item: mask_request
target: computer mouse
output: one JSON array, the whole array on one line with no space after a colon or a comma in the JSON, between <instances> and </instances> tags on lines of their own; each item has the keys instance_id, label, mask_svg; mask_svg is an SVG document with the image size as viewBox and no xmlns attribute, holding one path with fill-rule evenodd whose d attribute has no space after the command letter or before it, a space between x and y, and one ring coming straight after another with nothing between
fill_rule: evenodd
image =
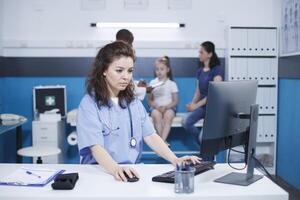
<instances>
[{"instance_id":1,"label":"computer mouse","mask_svg":"<svg viewBox=\"0 0 300 200\"><path fill-rule=\"evenodd\" d=\"M125 176L128 182L136 182L140 179L134 175L133 176L131 179L125 172Z\"/></svg>"}]
</instances>

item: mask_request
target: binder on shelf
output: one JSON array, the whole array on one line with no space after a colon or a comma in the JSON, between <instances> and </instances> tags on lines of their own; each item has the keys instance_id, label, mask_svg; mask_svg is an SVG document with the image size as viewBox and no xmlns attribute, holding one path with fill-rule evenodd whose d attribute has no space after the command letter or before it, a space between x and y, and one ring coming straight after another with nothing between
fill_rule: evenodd
<instances>
[{"instance_id":1,"label":"binder on shelf","mask_svg":"<svg viewBox=\"0 0 300 200\"><path fill-rule=\"evenodd\" d=\"M246 29L231 29L231 50L230 48L231 55L241 56L248 55L248 30Z\"/></svg>"},{"instance_id":2,"label":"binder on shelf","mask_svg":"<svg viewBox=\"0 0 300 200\"><path fill-rule=\"evenodd\" d=\"M270 40L270 30L272 29L266 29L263 34L264 39L265 43L264 54L266 56L268 56L272 55L270 49L271 49L270 44L271 43Z\"/></svg>"},{"instance_id":3,"label":"binder on shelf","mask_svg":"<svg viewBox=\"0 0 300 200\"><path fill-rule=\"evenodd\" d=\"M267 58L266 61L266 84L269 85L273 85L272 76L272 68L271 70L272 66L272 59L274 58Z\"/></svg>"},{"instance_id":4,"label":"binder on shelf","mask_svg":"<svg viewBox=\"0 0 300 200\"><path fill-rule=\"evenodd\" d=\"M269 126L270 133L270 137L272 141L275 141L276 137L276 118L275 116L271 116L269 122L270 128Z\"/></svg>"},{"instance_id":5,"label":"binder on shelf","mask_svg":"<svg viewBox=\"0 0 300 200\"><path fill-rule=\"evenodd\" d=\"M253 67L252 65L253 70L252 73L253 71L252 77L253 75L253 80L259 81L258 82L259 85L260 83L260 63L258 59L259 58L250 58L253 59L253 63L252 61Z\"/></svg>"},{"instance_id":6,"label":"binder on shelf","mask_svg":"<svg viewBox=\"0 0 300 200\"><path fill-rule=\"evenodd\" d=\"M230 78L231 76L230 80L239 80L237 81L243 80L247 80L248 78L248 71L247 62L247 58L232 58L231 61L232 65L231 66L232 70L231 71L232 75L231 73Z\"/></svg>"},{"instance_id":7,"label":"binder on shelf","mask_svg":"<svg viewBox=\"0 0 300 200\"><path fill-rule=\"evenodd\" d=\"M254 60L254 58L247 58L247 65L248 71L247 69L248 73L248 80L254 80L254 76L255 70L253 66L255 65Z\"/></svg>"},{"instance_id":8,"label":"binder on shelf","mask_svg":"<svg viewBox=\"0 0 300 200\"><path fill-rule=\"evenodd\" d=\"M264 116L264 122L265 136L265 140L268 141L269 141L270 133L270 116Z\"/></svg>"},{"instance_id":9,"label":"binder on shelf","mask_svg":"<svg viewBox=\"0 0 300 200\"><path fill-rule=\"evenodd\" d=\"M238 55L238 53L240 49L240 34L239 29L231 29L231 50L230 48L231 55Z\"/></svg>"},{"instance_id":10,"label":"binder on shelf","mask_svg":"<svg viewBox=\"0 0 300 200\"><path fill-rule=\"evenodd\" d=\"M265 121L265 116L260 116L259 118L259 122L261 125L261 142L265 142L266 140L266 136Z\"/></svg>"},{"instance_id":11,"label":"binder on shelf","mask_svg":"<svg viewBox=\"0 0 300 200\"><path fill-rule=\"evenodd\" d=\"M267 89L266 96L267 101L266 104L268 106L267 113L272 114L274 114L273 109L274 109L274 105L272 105L272 100L274 97L272 95L272 91L275 89L273 88L265 88Z\"/></svg>"},{"instance_id":12,"label":"binder on shelf","mask_svg":"<svg viewBox=\"0 0 300 200\"><path fill-rule=\"evenodd\" d=\"M261 88L261 90L263 98L263 110L264 114L269 114L270 112L270 98L269 96L270 92L270 88Z\"/></svg>"},{"instance_id":13,"label":"binder on shelf","mask_svg":"<svg viewBox=\"0 0 300 200\"><path fill-rule=\"evenodd\" d=\"M271 120L273 116L265 116L264 122L265 130L266 139L267 141L271 141L271 132L272 120Z\"/></svg>"},{"instance_id":14,"label":"binder on shelf","mask_svg":"<svg viewBox=\"0 0 300 200\"><path fill-rule=\"evenodd\" d=\"M238 72L238 60L237 59L233 59L233 69L232 70L233 74L232 78L234 78L231 80L238 80L238 75L239 77Z\"/></svg>"},{"instance_id":15,"label":"binder on shelf","mask_svg":"<svg viewBox=\"0 0 300 200\"><path fill-rule=\"evenodd\" d=\"M227 69L227 77L229 81L234 81L235 79L235 72L236 60L234 59L230 59L229 62L229 67Z\"/></svg>"},{"instance_id":16,"label":"binder on shelf","mask_svg":"<svg viewBox=\"0 0 300 200\"><path fill-rule=\"evenodd\" d=\"M270 92L270 88L263 88L263 97L264 113L266 114L270 114L270 98L269 96Z\"/></svg>"},{"instance_id":17,"label":"binder on shelf","mask_svg":"<svg viewBox=\"0 0 300 200\"><path fill-rule=\"evenodd\" d=\"M272 116L264 116L264 125L265 133L264 131L265 137L265 141L271 141L271 124L272 126L271 121Z\"/></svg>"},{"instance_id":18,"label":"binder on shelf","mask_svg":"<svg viewBox=\"0 0 300 200\"><path fill-rule=\"evenodd\" d=\"M247 30L248 32L248 36L247 41L248 39L248 55L255 55L254 50L255 41L254 36L254 29L249 29Z\"/></svg>"},{"instance_id":19,"label":"binder on shelf","mask_svg":"<svg viewBox=\"0 0 300 200\"><path fill-rule=\"evenodd\" d=\"M271 84L270 83L270 58L263 58L262 61L263 65L262 63L263 67L262 73L264 80L262 82L262 84L267 85Z\"/></svg>"},{"instance_id":20,"label":"binder on shelf","mask_svg":"<svg viewBox=\"0 0 300 200\"><path fill-rule=\"evenodd\" d=\"M276 57L277 53L277 44L276 46L277 42L277 33L276 29L270 29L270 36L269 34L270 40L270 47L271 55L275 55Z\"/></svg>"},{"instance_id":21,"label":"binder on shelf","mask_svg":"<svg viewBox=\"0 0 300 200\"><path fill-rule=\"evenodd\" d=\"M265 66L266 64L265 69L265 80L266 78L265 82L267 85L271 85L272 84L271 73L271 58L266 58L265 61Z\"/></svg>"},{"instance_id":22,"label":"binder on shelf","mask_svg":"<svg viewBox=\"0 0 300 200\"><path fill-rule=\"evenodd\" d=\"M259 46L258 30L256 29L248 29L248 55L255 55L253 56L257 55L258 50Z\"/></svg>"},{"instance_id":23,"label":"binder on shelf","mask_svg":"<svg viewBox=\"0 0 300 200\"><path fill-rule=\"evenodd\" d=\"M266 56L270 56L273 55L271 49L271 45L272 47L271 43L272 43L270 36L271 38L271 29L268 29L264 31L265 35L264 33L265 41L265 54Z\"/></svg>"},{"instance_id":24,"label":"binder on shelf","mask_svg":"<svg viewBox=\"0 0 300 200\"><path fill-rule=\"evenodd\" d=\"M258 29L257 31L259 32L259 46L258 55L261 56L265 56L266 54L265 55L266 41L266 33L265 35L266 30L262 29Z\"/></svg>"},{"instance_id":25,"label":"binder on shelf","mask_svg":"<svg viewBox=\"0 0 300 200\"><path fill-rule=\"evenodd\" d=\"M264 81L264 73L263 75L264 66L262 60L262 58L258 59L257 57L256 59L257 63L256 67L257 65L256 72L257 75L256 76L258 79L258 83L259 85L263 85Z\"/></svg>"},{"instance_id":26,"label":"binder on shelf","mask_svg":"<svg viewBox=\"0 0 300 200\"><path fill-rule=\"evenodd\" d=\"M261 116L259 116L258 124L257 133L257 141L262 142L263 140L263 129L262 126L263 128L263 123L261 119Z\"/></svg>"},{"instance_id":27,"label":"binder on shelf","mask_svg":"<svg viewBox=\"0 0 300 200\"><path fill-rule=\"evenodd\" d=\"M266 82L265 75L265 68L266 70L265 61L264 63L265 59L263 58L257 58L257 62L258 60L257 64L258 68L256 72L257 72L258 76L258 80L259 78L258 83L259 85L263 85L267 84L264 82Z\"/></svg>"},{"instance_id":28,"label":"binder on shelf","mask_svg":"<svg viewBox=\"0 0 300 200\"><path fill-rule=\"evenodd\" d=\"M270 76L271 84L272 84L276 85L277 83L278 77L278 73L277 64L278 66L277 60L276 58L272 58L271 60L270 58Z\"/></svg>"},{"instance_id":29,"label":"binder on shelf","mask_svg":"<svg viewBox=\"0 0 300 200\"><path fill-rule=\"evenodd\" d=\"M248 72L247 59L243 58L241 58L239 59L240 67L240 72L241 80L248 80Z\"/></svg>"},{"instance_id":30,"label":"binder on shelf","mask_svg":"<svg viewBox=\"0 0 300 200\"><path fill-rule=\"evenodd\" d=\"M254 47L254 52L255 54L253 55L257 55L258 54L260 45L259 44L259 30L255 29L252 30L254 30L253 35L255 44Z\"/></svg>"},{"instance_id":31,"label":"binder on shelf","mask_svg":"<svg viewBox=\"0 0 300 200\"><path fill-rule=\"evenodd\" d=\"M273 113L276 113L277 103L277 99L276 101L277 97L277 94L275 86L274 88L270 88L270 96L269 94L270 98L270 102L271 110Z\"/></svg>"},{"instance_id":32,"label":"binder on shelf","mask_svg":"<svg viewBox=\"0 0 300 200\"><path fill-rule=\"evenodd\" d=\"M263 107L264 109L263 100L263 94L261 88L258 88L257 93L257 100L256 101L259 105L259 112L260 114L264 114L264 110Z\"/></svg>"},{"instance_id":33,"label":"binder on shelf","mask_svg":"<svg viewBox=\"0 0 300 200\"><path fill-rule=\"evenodd\" d=\"M277 105L276 96L276 88L274 87L269 87L263 88L265 87L259 87L257 91L257 101L259 105L259 108L260 114L275 114L276 112Z\"/></svg>"},{"instance_id":34,"label":"binder on shelf","mask_svg":"<svg viewBox=\"0 0 300 200\"><path fill-rule=\"evenodd\" d=\"M248 33L247 29L240 29L241 33L241 51L240 55L248 55Z\"/></svg>"}]
</instances>

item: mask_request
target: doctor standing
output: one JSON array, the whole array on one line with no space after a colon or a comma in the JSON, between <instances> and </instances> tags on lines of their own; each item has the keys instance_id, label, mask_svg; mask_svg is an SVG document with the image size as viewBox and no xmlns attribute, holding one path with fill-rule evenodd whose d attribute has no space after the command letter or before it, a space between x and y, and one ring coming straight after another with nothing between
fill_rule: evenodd
<instances>
[{"instance_id":1,"label":"doctor standing","mask_svg":"<svg viewBox=\"0 0 300 200\"><path fill-rule=\"evenodd\" d=\"M140 177L133 168L119 165L120 164L132 164L139 163L141 158L143 146L143 141L159 155L174 165L189 161L196 163L200 162L199 158L195 156L186 156L179 158L172 152L164 142L156 133L152 123L140 100L136 99L133 92L133 74L135 57L133 49L127 44L121 41L117 41L106 45L100 49L95 59L92 71L86 82L87 93L82 99L78 109L77 120L78 146L82 164L99 164L118 181L127 181L125 173L131 178L134 176Z\"/></svg>"}]
</instances>

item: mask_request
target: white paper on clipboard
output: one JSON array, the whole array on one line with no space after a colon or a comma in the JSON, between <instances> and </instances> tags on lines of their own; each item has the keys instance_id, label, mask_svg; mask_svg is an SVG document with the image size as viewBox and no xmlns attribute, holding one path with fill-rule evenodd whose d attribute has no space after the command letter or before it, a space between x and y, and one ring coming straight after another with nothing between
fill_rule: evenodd
<instances>
[{"instance_id":1,"label":"white paper on clipboard","mask_svg":"<svg viewBox=\"0 0 300 200\"><path fill-rule=\"evenodd\" d=\"M160 81L158 82L157 82L153 84L149 85L153 88L155 88L161 86L165 84L165 81Z\"/></svg>"},{"instance_id":2,"label":"white paper on clipboard","mask_svg":"<svg viewBox=\"0 0 300 200\"><path fill-rule=\"evenodd\" d=\"M4 185L23 186L37 186L37 187L41 186L41 187L47 184L51 181L56 177L56 175L63 173L66 170L64 170L37 168L31 169L22 167L7 175L8 176L2 177L0 179L0 185Z\"/></svg>"}]
</instances>

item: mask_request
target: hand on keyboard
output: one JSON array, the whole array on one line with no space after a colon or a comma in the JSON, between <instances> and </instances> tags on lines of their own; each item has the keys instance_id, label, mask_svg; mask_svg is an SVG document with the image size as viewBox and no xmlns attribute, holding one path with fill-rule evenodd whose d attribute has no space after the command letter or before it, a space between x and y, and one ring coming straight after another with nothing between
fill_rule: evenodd
<instances>
[{"instance_id":1,"label":"hand on keyboard","mask_svg":"<svg viewBox=\"0 0 300 200\"><path fill-rule=\"evenodd\" d=\"M202 162L192 165L195 169L195 175L197 175L207 171L214 168L215 162L209 161L202 161ZM157 182L174 183L175 175L175 171L171 171L164 173L160 175L156 176L152 178L152 181Z\"/></svg>"},{"instance_id":2,"label":"hand on keyboard","mask_svg":"<svg viewBox=\"0 0 300 200\"><path fill-rule=\"evenodd\" d=\"M201 162L201 158L200 158L196 156L182 156L184 157L177 158L174 163L175 163L174 165L178 164L179 165L185 165L189 163L191 163L195 165L196 164Z\"/></svg>"}]
</instances>

